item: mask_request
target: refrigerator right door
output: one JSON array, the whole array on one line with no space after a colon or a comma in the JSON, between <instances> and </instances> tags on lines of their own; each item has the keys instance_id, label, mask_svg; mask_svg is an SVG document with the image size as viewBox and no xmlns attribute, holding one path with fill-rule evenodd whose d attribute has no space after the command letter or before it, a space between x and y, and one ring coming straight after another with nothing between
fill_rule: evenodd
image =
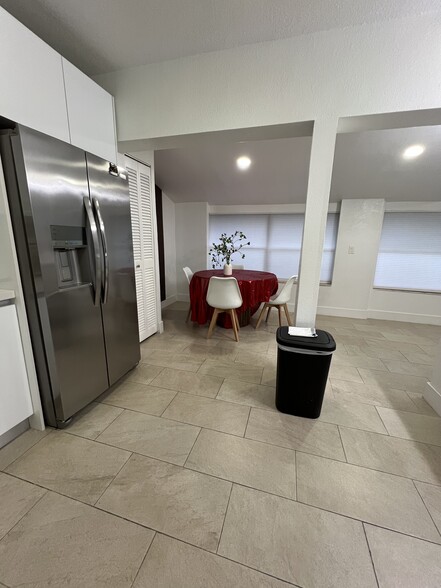
<instances>
[{"instance_id":1,"label":"refrigerator right door","mask_svg":"<svg viewBox=\"0 0 441 588\"><path fill-rule=\"evenodd\" d=\"M116 167L107 161L88 153L86 157L87 161L88 177L90 194L102 242L103 262L102 315L108 367L109 382L111 386L138 363L140 359L140 351L138 335L138 323L130 210L129 192L127 179L120 176Z\"/></svg>"}]
</instances>

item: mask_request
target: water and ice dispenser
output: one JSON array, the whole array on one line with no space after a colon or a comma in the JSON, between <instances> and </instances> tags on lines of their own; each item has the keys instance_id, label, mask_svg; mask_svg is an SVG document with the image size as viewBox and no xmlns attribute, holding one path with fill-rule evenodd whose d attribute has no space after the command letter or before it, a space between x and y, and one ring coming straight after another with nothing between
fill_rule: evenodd
<instances>
[{"instance_id":1,"label":"water and ice dispenser","mask_svg":"<svg viewBox=\"0 0 441 588\"><path fill-rule=\"evenodd\" d=\"M81 226L73 226L51 225L52 246L54 251L56 266L58 286L59 289L76 286L90 282L90 274L88 254L86 232L85 228Z\"/></svg>"}]
</instances>

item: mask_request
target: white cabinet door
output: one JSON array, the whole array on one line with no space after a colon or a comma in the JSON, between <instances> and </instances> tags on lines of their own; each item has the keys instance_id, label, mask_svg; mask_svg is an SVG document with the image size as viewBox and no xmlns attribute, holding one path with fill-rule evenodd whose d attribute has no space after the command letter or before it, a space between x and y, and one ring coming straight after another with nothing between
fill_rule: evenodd
<instances>
[{"instance_id":1,"label":"white cabinet door","mask_svg":"<svg viewBox=\"0 0 441 588\"><path fill-rule=\"evenodd\" d=\"M61 56L2 8L0 8L0 70L1 76L0 115L65 141L69 142L69 134L63 78Z\"/></svg>"},{"instance_id":2,"label":"white cabinet door","mask_svg":"<svg viewBox=\"0 0 441 588\"><path fill-rule=\"evenodd\" d=\"M156 253L155 243L156 235L156 220L155 201L152 195L151 176L151 170L149 166L140 163L126 156L125 165L128 174L131 209L134 256L140 342L158 331L158 305Z\"/></svg>"},{"instance_id":3,"label":"white cabinet door","mask_svg":"<svg viewBox=\"0 0 441 588\"><path fill-rule=\"evenodd\" d=\"M19 329L15 305L0 306L0 372L1 376L0 395L0 436L32 415L33 411L31 398Z\"/></svg>"},{"instance_id":4,"label":"white cabinet door","mask_svg":"<svg viewBox=\"0 0 441 588\"><path fill-rule=\"evenodd\" d=\"M71 143L91 153L115 163L116 159L116 140L113 97L106 91L69 62L62 57L66 94L66 99L70 131Z\"/></svg>"}]
</instances>

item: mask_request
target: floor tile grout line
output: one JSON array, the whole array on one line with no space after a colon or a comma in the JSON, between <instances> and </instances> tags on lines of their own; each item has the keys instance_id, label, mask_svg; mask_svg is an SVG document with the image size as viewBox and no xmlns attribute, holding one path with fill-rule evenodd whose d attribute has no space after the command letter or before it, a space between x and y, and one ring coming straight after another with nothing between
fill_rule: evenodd
<instances>
[{"instance_id":1,"label":"floor tile grout line","mask_svg":"<svg viewBox=\"0 0 441 588\"><path fill-rule=\"evenodd\" d=\"M128 463L131 458L132 458L133 454L134 453L127 450L124 451L126 451L130 453L130 454L126 460L121 466L118 471L112 479L106 486L97 499L91 506L95 506L103 496L117 477Z\"/></svg>"},{"instance_id":2,"label":"floor tile grout line","mask_svg":"<svg viewBox=\"0 0 441 588\"><path fill-rule=\"evenodd\" d=\"M234 485L234 482L232 482L231 485L227 503L222 523L222 526L219 534L219 538L216 549L215 553L218 554L218 552L220 545L227 515L231 499L231 497Z\"/></svg>"},{"instance_id":3,"label":"floor tile grout line","mask_svg":"<svg viewBox=\"0 0 441 588\"><path fill-rule=\"evenodd\" d=\"M344 398L335 397L335 391L334 394L334 399L338 402L343 402L356 404L360 404L366 406L372 406L378 408L385 408L396 411L402 412L406 412L412 414L417 414L423 416L431 416L434 418L441 418L440 416L432 415L425 413L420 411L417 406L414 402L409 396L409 392L405 390L394 389L406 396L415 406L416 410L410 410L402 408L398 408L391 406L386 406L382 404L377 404L366 402L362 400L358 399L354 399ZM344 391L343 394L339 393L338 392L338 396L343 396L351 393Z\"/></svg>"},{"instance_id":4,"label":"floor tile grout line","mask_svg":"<svg viewBox=\"0 0 441 588\"><path fill-rule=\"evenodd\" d=\"M364 532L365 539L369 554L372 565L372 567L377 585L378 588L380 588L380 586L374 561L372 553L370 544L367 536L366 527L365 528L366 523L362 521L363 534Z\"/></svg>"},{"instance_id":5,"label":"floor tile grout line","mask_svg":"<svg viewBox=\"0 0 441 588\"><path fill-rule=\"evenodd\" d=\"M180 392L178 391L177 390L173 396L170 401L161 413L162 414L158 415L161 419L168 408L169 408L172 403L176 398ZM172 392L171 390L170 392Z\"/></svg>"},{"instance_id":6,"label":"floor tile grout line","mask_svg":"<svg viewBox=\"0 0 441 588\"><path fill-rule=\"evenodd\" d=\"M130 588L134 588L132 587L134 586L141 569L144 564L152 546L155 539L158 533L157 531L154 531L154 534L150 543L142 560L140 565L130 586Z\"/></svg>"},{"instance_id":7,"label":"floor tile grout line","mask_svg":"<svg viewBox=\"0 0 441 588\"><path fill-rule=\"evenodd\" d=\"M380 411L379 411L377 406L375 406L376 413L378 414L379 418L383 425L387 433L386 436L392 437L395 438L403 438L401 437L397 437L391 434L386 424L381 416ZM415 414L413 413L408 413L411 414ZM385 407L381 407L379 408L383 408ZM392 408L391 410L393 410Z\"/></svg>"},{"instance_id":8,"label":"floor tile grout line","mask_svg":"<svg viewBox=\"0 0 441 588\"><path fill-rule=\"evenodd\" d=\"M161 415L150 413L143 411L138 410L133 408L129 408L113 404L103 402L101 403L107 406L111 406L113 407L123 409L121 410L126 411L153 417L159 418L163 418L161 412ZM69 432L70 434L74 434L67 430L69 429L63 429L62 432ZM101 432L96 439L92 439L88 438L87 439L96 441L101 434ZM166 390L170 392L174 392L172 390L164 389L160 389L162 390ZM119 416L115 418L120 418L118 417L122 415L117 415ZM85 438L86 440L86 437L82 437ZM165 419L168 420L170 419ZM80 435L75 435L78 436Z\"/></svg>"},{"instance_id":9,"label":"floor tile grout line","mask_svg":"<svg viewBox=\"0 0 441 588\"><path fill-rule=\"evenodd\" d=\"M243 404L236 402L234 402L230 400L226 400L222 398L213 397L209 397L196 394L192 394L191 392L183 391L177 391L177 394L183 394L187 396L191 396L192 398L196 398L205 399L227 404L234 406L241 406L249 408L254 408L250 405Z\"/></svg>"},{"instance_id":10,"label":"floor tile grout line","mask_svg":"<svg viewBox=\"0 0 441 588\"><path fill-rule=\"evenodd\" d=\"M299 504L313 508L333 514L337 516L341 516L348 519L373 526L392 532L429 543L441 547L441 538L439 542L412 534L408 532L385 526L363 519L361 519L325 508L320 507L300 500L293 500L280 497L281 499L290 500ZM255 490L261 492L261 490Z\"/></svg>"},{"instance_id":11,"label":"floor tile grout line","mask_svg":"<svg viewBox=\"0 0 441 588\"><path fill-rule=\"evenodd\" d=\"M246 438L246 434L250 417L251 413L251 411L252 407L250 405L248 413L247 420L242 437L245 439Z\"/></svg>"},{"instance_id":12,"label":"floor tile grout line","mask_svg":"<svg viewBox=\"0 0 441 588\"><path fill-rule=\"evenodd\" d=\"M254 490L259 492L263 492L268 495L288 500L292 502L297 502L297 499L268 490L265 490L261 488L257 488L247 484L226 478L210 473L201 470L195 469L195 467L190 466L186 465L184 469L197 473L202 474L211 478L224 482L228 482L237 486L251 490Z\"/></svg>"},{"instance_id":13,"label":"floor tile grout line","mask_svg":"<svg viewBox=\"0 0 441 588\"><path fill-rule=\"evenodd\" d=\"M203 429L202 427L201 427L196 437L188 454L182 467L188 469L192 469L190 468L186 468L186 465L192 451L195 446L198 439Z\"/></svg>"},{"instance_id":14,"label":"floor tile grout line","mask_svg":"<svg viewBox=\"0 0 441 588\"><path fill-rule=\"evenodd\" d=\"M97 436L93 439L91 439L87 437L82 437L94 441L116 421L116 419L120 417L123 413L125 409L121 407L119 407L113 406L114 409L115 408L119 408L123 411L116 415L115 417L103 430L99 432ZM66 428L65 431L65 432L69 432ZM107 406L111 406L113 405L105 405ZM76 434L74 433L69 433L72 434ZM81 435L76 435L79 436Z\"/></svg>"},{"instance_id":15,"label":"floor tile grout line","mask_svg":"<svg viewBox=\"0 0 441 588\"><path fill-rule=\"evenodd\" d=\"M11 467L14 463L23 457L32 449L42 441L48 437L48 436L53 434L53 431L57 430L56 429L52 429L52 427L46 427L45 431L46 430L48 431L46 435L45 435L25 451L17 457L10 463L4 468L1 471L7 474L7 468ZM10 442L12 443L16 440L14 439ZM18 439L18 437L15 438ZM7 445L4 446L7 447Z\"/></svg>"},{"instance_id":16,"label":"floor tile grout line","mask_svg":"<svg viewBox=\"0 0 441 588\"><path fill-rule=\"evenodd\" d=\"M31 482L33 485L44 490L45 490L42 496L22 515L19 519L7 532L4 536L0 538L0 546L2 542L15 528L41 501L50 491L47 489L36 485ZM17 478L14 476L10 476L12 477L19 480L24 481L20 478Z\"/></svg>"},{"instance_id":17,"label":"floor tile grout line","mask_svg":"<svg viewBox=\"0 0 441 588\"><path fill-rule=\"evenodd\" d=\"M323 456L307 452L301 449L296 449L295 451L306 455L330 461L334 461L339 464L344 464L373 472L375 472L391 476L405 480L409 480L429 484L435 487L441 487L441 481L439 485L432 482L428 482L404 475L377 469L348 461L346 462L331 457Z\"/></svg>"},{"instance_id":18,"label":"floor tile grout line","mask_svg":"<svg viewBox=\"0 0 441 588\"><path fill-rule=\"evenodd\" d=\"M346 451L341 433L339 424L338 426L337 424L337 429L339 434L340 440L342 447L346 463L349 463L347 456Z\"/></svg>"},{"instance_id":19,"label":"floor tile grout line","mask_svg":"<svg viewBox=\"0 0 441 588\"><path fill-rule=\"evenodd\" d=\"M298 460L297 451L295 451L295 458L294 456L295 464L295 501L299 500L298 499L298 490L299 486L298 479Z\"/></svg>"},{"instance_id":20,"label":"floor tile grout line","mask_svg":"<svg viewBox=\"0 0 441 588\"><path fill-rule=\"evenodd\" d=\"M232 559L222 554L217 553L217 551L212 551L188 541L182 538L178 538L163 531L156 531L148 527L143 527L155 531L155 537L159 535L186 545L192 548L202 551L207 554L235 564L268 577L278 580L296 588L303 588L302 586L295 584L288 580L260 570L238 560ZM119 516L128 522L134 522ZM133 523L136 524L140 523Z\"/></svg>"},{"instance_id":21,"label":"floor tile grout line","mask_svg":"<svg viewBox=\"0 0 441 588\"><path fill-rule=\"evenodd\" d=\"M2 472L6 472L7 474L6 469L13 465L15 462L23 457L32 449L42 441L49 435L52 434L52 428L46 426L45 430L49 431L41 438L37 441L12 461L4 468L0 470ZM19 438L20 437L17 437L11 441L10 444L12 444L15 440ZM9 443L8 444L3 447L8 447Z\"/></svg>"},{"instance_id":22,"label":"floor tile grout line","mask_svg":"<svg viewBox=\"0 0 441 588\"><path fill-rule=\"evenodd\" d=\"M441 528L439 528L433 517L431 512L426 503L418 488L415 480L412 480L415 488L425 508L437 531L441 539Z\"/></svg>"}]
</instances>

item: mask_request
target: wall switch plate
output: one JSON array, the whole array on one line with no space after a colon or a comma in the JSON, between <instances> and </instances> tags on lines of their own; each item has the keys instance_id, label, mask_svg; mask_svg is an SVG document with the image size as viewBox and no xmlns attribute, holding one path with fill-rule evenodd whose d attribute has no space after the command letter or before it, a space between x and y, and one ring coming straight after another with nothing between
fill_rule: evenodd
<instances>
[{"instance_id":1,"label":"wall switch plate","mask_svg":"<svg viewBox=\"0 0 441 588\"><path fill-rule=\"evenodd\" d=\"M348 254L355 254L355 247L353 246L349 246L348 249Z\"/></svg>"}]
</instances>

